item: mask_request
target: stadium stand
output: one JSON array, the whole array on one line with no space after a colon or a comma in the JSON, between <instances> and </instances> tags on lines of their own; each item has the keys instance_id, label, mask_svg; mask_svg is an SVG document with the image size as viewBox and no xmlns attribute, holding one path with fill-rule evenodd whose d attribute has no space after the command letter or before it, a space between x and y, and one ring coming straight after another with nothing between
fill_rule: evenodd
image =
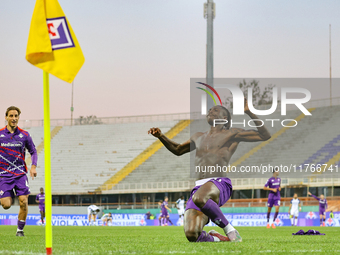
<instances>
[{"instance_id":1,"label":"stadium stand","mask_svg":"<svg viewBox=\"0 0 340 255\"><path fill-rule=\"evenodd\" d=\"M43 136L40 135L43 134L43 128L35 128L31 130L30 129L30 134L35 143L38 155L43 151L44 147L44 143ZM51 128L51 140L53 139L55 135L57 135L60 130L63 127L59 126L55 126L57 127ZM31 165L31 158L29 154L26 156L28 156L25 161L28 166ZM37 141L41 140L39 141L42 141L38 144L36 144Z\"/></svg>"},{"instance_id":2,"label":"stadium stand","mask_svg":"<svg viewBox=\"0 0 340 255\"><path fill-rule=\"evenodd\" d=\"M188 185L187 190L192 187L194 179L190 178L190 154L186 154L178 157L169 152L165 147L163 147L140 166L132 173L125 178L118 186L120 186L113 190L125 189L128 187L134 188L139 185L141 190L143 189L140 183L150 183L165 182L180 185L182 180L190 181L190 185ZM208 126L205 119L203 120L196 120L191 123L190 128L189 127L185 129L173 139L175 141L179 143L186 141L190 138L190 134L195 132L208 130ZM238 158L247 153L259 145L259 143L241 143L232 158L231 163L235 162ZM272 128L269 124L268 128L271 133L275 133L282 130L282 126L275 125ZM287 118L294 118L300 113L297 111L288 112ZM281 117L280 113L275 113L267 117L269 119L278 119ZM242 116L232 116L233 120L240 123L243 118ZM191 153L191 157L194 158L194 153ZM263 186L263 180L260 185ZM238 128L242 126L234 126ZM170 186L167 190L171 190Z\"/></svg>"},{"instance_id":3,"label":"stadium stand","mask_svg":"<svg viewBox=\"0 0 340 255\"><path fill-rule=\"evenodd\" d=\"M305 162L311 162L306 160L312 155L339 135L340 115L340 106L334 106L332 107L325 107L317 108L312 112L313 118L307 116L299 121L297 128L289 128L277 138L262 148L261 151L256 152L245 160L243 161L241 165L246 166L259 165L282 165L286 166L295 165L299 166ZM282 177L292 177L296 178L301 177L307 178L305 172L297 172L293 176L288 174L282 174ZM322 154L322 157L326 157L326 154Z\"/></svg>"},{"instance_id":4,"label":"stadium stand","mask_svg":"<svg viewBox=\"0 0 340 255\"><path fill-rule=\"evenodd\" d=\"M119 186L112 189L116 190L129 188L138 188L145 191L149 189L149 187L141 186L141 183L154 183L158 187L157 183L162 183L173 182L178 183L177 180L183 180L187 182L187 189L190 189L189 178L190 180L190 174L189 170L190 166L190 154L186 154L180 157L176 156L171 153L163 146L142 164L138 167L121 182L117 185ZM190 127L188 126L183 129L183 131L176 135L173 140L179 143L186 141L190 138ZM161 185L160 190L176 190L177 187L171 186L167 189L168 186ZM179 189L184 189L186 188L180 186ZM157 139L153 137L154 141ZM109 186L108 189L111 189Z\"/></svg>"},{"instance_id":5,"label":"stadium stand","mask_svg":"<svg viewBox=\"0 0 340 255\"><path fill-rule=\"evenodd\" d=\"M100 187L99 186L98 191L102 190L103 189L111 189L122 180L127 176L133 172L136 168L142 164L150 157L154 154L162 147L162 143L159 140L155 139L157 140L153 143L140 154L125 166ZM170 140L178 134L190 124L190 120L183 120L181 121L180 121L173 127L167 132L165 132L165 134ZM144 175L148 176L149 172L145 170Z\"/></svg>"},{"instance_id":6,"label":"stadium stand","mask_svg":"<svg viewBox=\"0 0 340 255\"><path fill-rule=\"evenodd\" d=\"M270 130L273 131L276 133L273 133L271 133L271 139L260 143L255 147L250 150L246 153L245 153L232 164L234 166L236 166L240 164L245 160L268 144L272 142L273 142L274 139L276 139L286 131L290 128L288 127L284 127L280 128L277 132L274 131L276 130ZM300 114L295 120L297 122L301 121L305 116L304 114ZM292 126L296 124L294 123L296 122L292 121L286 126ZM310 111L310 112L316 109L314 108L308 110ZM277 116L273 116L274 118Z\"/></svg>"},{"instance_id":7,"label":"stadium stand","mask_svg":"<svg viewBox=\"0 0 340 255\"><path fill-rule=\"evenodd\" d=\"M336 200L334 200L328 201L328 210L331 211L340 211L340 203L339 198Z\"/></svg>"},{"instance_id":8,"label":"stadium stand","mask_svg":"<svg viewBox=\"0 0 340 255\"><path fill-rule=\"evenodd\" d=\"M52 188L53 194L84 194L100 190L105 194L147 192L183 192L191 190L194 180L190 174L190 160L193 160L193 153L178 157L172 154L158 142L156 150L152 145L158 140L146 132L151 127L160 127L164 134L175 126L186 122L175 120L162 120L160 121L151 121L108 124L66 126L57 129L51 128L56 133L51 142L52 148ZM338 162L340 133L340 105L331 107L319 107L312 111L313 119L308 116L299 119L298 126L294 128L283 128L277 121L273 128L270 121L265 123L274 138L259 147L259 143L241 143L232 158L230 163L239 167L266 164L277 165L281 164L286 165L307 163ZM305 174L291 176L282 174L283 184L288 185L304 184L315 187L320 186L331 186L339 182L340 178L334 179L322 179L325 174L316 176L317 178L307 180ZM259 176L248 174L234 176L230 173L235 189L245 189L262 188L265 181L270 177L271 173ZM179 133L174 133L173 140L179 143L188 140L195 129L200 128L206 124L205 120L193 120L189 126L184 125ZM32 193L38 192L39 188L44 185L44 149L39 153L38 170L38 178L30 183ZM297 119L302 113L297 110L290 110L285 117L278 112L260 119ZM32 127L28 129L40 151L43 140L43 127ZM242 116L232 116L234 121L240 122ZM129 164L133 163L133 167L126 168Z\"/></svg>"},{"instance_id":9,"label":"stadium stand","mask_svg":"<svg viewBox=\"0 0 340 255\"><path fill-rule=\"evenodd\" d=\"M150 127L159 126L166 132L172 128L178 121L157 121L155 122L131 123L108 125L90 125L68 126L63 127L55 137L51 140L52 180L52 190L53 194L83 194L96 189L117 172L137 156L147 147L155 141L153 137L147 135L147 131ZM44 186L44 150L39 155L37 171L39 177L29 183L32 193L40 191L39 188ZM39 138L43 136L43 131L41 127L34 127L27 129L32 135L36 144L38 144Z\"/></svg>"},{"instance_id":10,"label":"stadium stand","mask_svg":"<svg viewBox=\"0 0 340 255\"><path fill-rule=\"evenodd\" d=\"M325 164L329 165L338 163L340 158L340 135L338 135L338 136L334 138L315 153L304 162L303 164Z\"/></svg>"}]
</instances>

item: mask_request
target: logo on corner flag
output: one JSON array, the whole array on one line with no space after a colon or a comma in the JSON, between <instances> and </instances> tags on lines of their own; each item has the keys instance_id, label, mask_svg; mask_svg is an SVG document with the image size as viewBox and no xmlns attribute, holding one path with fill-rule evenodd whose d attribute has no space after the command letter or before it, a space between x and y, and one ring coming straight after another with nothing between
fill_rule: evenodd
<instances>
[{"instance_id":1,"label":"logo on corner flag","mask_svg":"<svg viewBox=\"0 0 340 255\"><path fill-rule=\"evenodd\" d=\"M46 18L49 35L51 42L52 46L52 50L55 50L68 48L75 47L70 31L68 27L67 22L65 17L57 17L59 18L47 19Z\"/></svg>"}]
</instances>

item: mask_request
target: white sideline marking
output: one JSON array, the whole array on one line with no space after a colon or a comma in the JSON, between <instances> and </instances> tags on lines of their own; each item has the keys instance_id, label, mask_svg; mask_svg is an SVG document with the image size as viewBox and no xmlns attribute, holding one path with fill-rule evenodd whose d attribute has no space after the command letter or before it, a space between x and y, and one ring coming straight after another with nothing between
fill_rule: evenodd
<instances>
[{"instance_id":1,"label":"white sideline marking","mask_svg":"<svg viewBox=\"0 0 340 255\"><path fill-rule=\"evenodd\" d=\"M30 255L46 255L46 253L38 253L23 251L12 251L4 250L0 250L0 254L23 254L27 255L25 254Z\"/></svg>"}]
</instances>

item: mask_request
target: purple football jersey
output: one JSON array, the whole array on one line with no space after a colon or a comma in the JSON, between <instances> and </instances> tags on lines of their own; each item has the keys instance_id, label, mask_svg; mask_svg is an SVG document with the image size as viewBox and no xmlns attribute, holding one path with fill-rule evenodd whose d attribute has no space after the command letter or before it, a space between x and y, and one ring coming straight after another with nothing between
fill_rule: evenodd
<instances>
[{"instance_id":1,"label":"purple football jersey","mask_svg":"<svg viewBox=\"0 0 340 255\"><path fill-rule=\"evenodd\" d=\"M327 204L327 200L325 199L321 199L318 197L312 194L311 196L319 201L319 211L324 211L326 210L328 206Z\"/></svg>"},{"instance_id":2,"label":"purple football jersey","mask_svg":"<svg viewBox=\"0 0 340 255\"><path fill-rule=\"evenodd\" d=\"M26 148L31 155L32 165L37 165L37 154L36 149L31 137L28 132L21 129L18 126L14 132L15 133L10 133L7 127L0 129L0 177L12 178L16 178L27 173L27 167L25 161Z\"/></svg>"},{"instance_id":3,"label":"purple football jersey","mask_svg":"<svg viewBox=\"0 0 340 255\"><path fill-rule=\"evenodd\" d=\"M45 193L41 194L40 192L36 197L36 200L39 201L39 205L44 205L45 203Z\"/></svg>"},{"instance_id":4,"label":"purple football jersey","mask_svg":"<svg viewBox=\"0 0 340 255\"><path fill-rule=\"evenodd\" d=\"M169 205L168 204L168 202L164 201L161 206L162 213L165 212L167 212L167 210L165 206Z\"/></svg>"},{"instance_id":5,"label":"purple football jersey","mask_svg":"<svg viewBox=\"0 0 340 255\"><path fill-rule=\"evenodd\" d=\"M281 179L279 178L272 177L268 179L265 185L265 187L274 188L272 189L277 189L277 192L270 191L270 192L269 196L273 196L274 195L276 197L280 198L280 194L279 187L280 189Z\"/></svg>"}]
</instances>

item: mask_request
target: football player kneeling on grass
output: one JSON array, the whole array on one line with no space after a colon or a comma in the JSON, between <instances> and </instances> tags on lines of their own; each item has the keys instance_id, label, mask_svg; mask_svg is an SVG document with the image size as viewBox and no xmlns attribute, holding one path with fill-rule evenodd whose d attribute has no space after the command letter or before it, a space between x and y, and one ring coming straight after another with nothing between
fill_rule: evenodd
<instances>
[{"instance_id":1,"label":"football player kneeling on grass","mask_svg":"<svg viewBox=\"0 0 340 255\"><path fill-rule=\"evenodd\" d=\"M112 216L111 212L108 213L103 215L101 219L103 223L103 226L111 226L112 224Z\"/></svg>"},{"instance_id":2,"label":"football player kneeling on grass","mask_svg":"<svg viewBox=\"0 0 340 255\"><path fill-rule=\"evenodd\" d=\"M96 225L96 221L97 215L100 211L100 208L98 206L94 205L90 205L88 208L88 219L90 227L91 225L95 226Z\"/></svg>"}]
</instances>

